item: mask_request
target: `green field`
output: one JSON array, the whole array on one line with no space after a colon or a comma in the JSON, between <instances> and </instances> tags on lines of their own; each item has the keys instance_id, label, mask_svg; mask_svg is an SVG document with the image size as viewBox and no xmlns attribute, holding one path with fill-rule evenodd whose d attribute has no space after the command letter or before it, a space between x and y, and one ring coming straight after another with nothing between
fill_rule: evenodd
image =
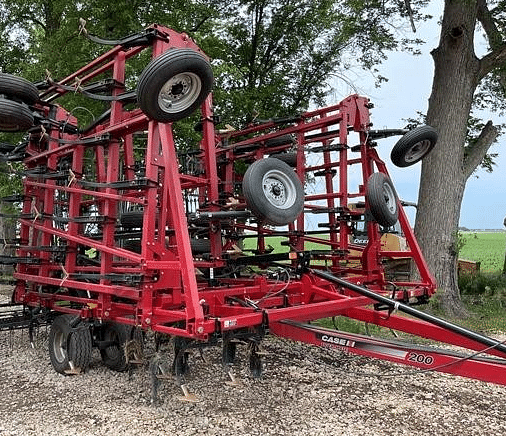
<instances>
[{"instance_id":1,"label":"green field","mask_svg":"<svg viewBox=\"0 0 506 436\"><path fill-rule=\"evenodd\" d=\"M499 272L503 269L506 246L506 232L462 232L459 234L463 245L460 249L458 258L480 262L480 271L485 273L492 272Z\"/></svg>"},{"instance_id":2,"label":"green field","mask_svg":"<svg viewBox=\"0 0 506 436\"><path fill-rule=\"evenodd\" d=\"M286 245L282 245L282 242L289 239L286 237L273 236L275 237L265 237L265 243L266 247L272 247L274 253L280 253L289 251L289 249ZM310 242L306 242L305 247L306 250L316 250L329 249L329 246ZM245 238L244 243L244 249L248 250L252 250L256 249L257 239L255 238ZM325 238L325 235L320 235L317 237Z\"/></svg>"},{"instance_id":3,"label":"green field","mask_svg":"<svg viewBox=\"0 0 506 436\"><path fill-rule=\"evenodd\" d=\"M459 258L462 259L480 262L480 271L486 273L501 272L503 267L506 247L506 232L460 232L459 237L461 241L461 247L459 253ZM289 249L279 243L287 238L274 237L266 238L266 244L273 247L275 252L285 252ZM244 247L251 250L256 248L256 239L252 238L246 238ZM321 246L308 244L308 249L319 249L324 248Z\"/></svg>"},{"instance_id":4,"label":"green field","mask_svg":"<svg viewBox=\"0 0 506 436\"><path fill-rule=\"evenodd\" d=\"M467 318L452 320L455 322L473 330L484 332L506 331L506 277L501 273L503 268L506 248L506 232L459 232L460 245L459 258L479 262L481 274L463 275L459 277L459 285L463 302L469 313ZM359 333L364 333L364 324L339 316L339 329ZM286 251L287 247L279 244L287 238L273 237L266 239L266 245L270 245L274 248L275 252ZM446 317L439 306L438 299L434 297L426 307L421 307L422 310L428 310L433 314ZM247 238L244 245L246 249L252 250L256 249L256 238ZM390 335L389 331L371 325L373 335ZM334 327L331 319L321 320L321 324L327 327ZM322 248L316 245L315 249Z\"/></svg>"}]
</instances>

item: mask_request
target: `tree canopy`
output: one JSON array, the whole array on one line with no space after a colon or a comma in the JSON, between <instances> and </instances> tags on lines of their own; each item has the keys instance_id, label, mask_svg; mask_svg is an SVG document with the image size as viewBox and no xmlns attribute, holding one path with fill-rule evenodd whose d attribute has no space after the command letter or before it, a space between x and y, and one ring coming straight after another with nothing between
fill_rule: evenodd
<instances>
[{"instance_id":1,"label":"tree canopy","mask_svg":"<svg viewBox=\"0 0 506 436\"><path fill-rule=\"evenodd\" d=\"M98 0L72 3L61 0L39 0L25 1L16 0L9 2L0 2L0 46L5 54L0 60L0 71L19 74L33 81L42 80L48 73L54 78L61 78L88 62L105 49L81 36L80 20L84 18L88 32L110 39L121 37L140 30L154 22L189 33L212 59L216 77L215 102L217 109L226 120L243 121L258 114L263 118L306 110L310 103L322 104L331 89L329 78L352 67L375 71L375 67L386 58L388 50L416 50L418 40L405 38L402 32L409 24L410 16L415 20L425 18L417 11L428 1L420 0L412 2L409 11L402 3L381 1L283 0L184 1L176 0L167 2L120 0L113 2ZM383 79L377 73L376 80Z\"/></svg>"}]
</instances>

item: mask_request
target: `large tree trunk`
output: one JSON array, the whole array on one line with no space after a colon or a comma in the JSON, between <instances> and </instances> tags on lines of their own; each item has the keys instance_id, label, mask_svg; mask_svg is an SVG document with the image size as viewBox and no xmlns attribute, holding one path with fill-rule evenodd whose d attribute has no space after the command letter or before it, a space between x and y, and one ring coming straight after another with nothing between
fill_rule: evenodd
<instances>
[{"instance_id":1,"label":"large tree trunk","mask_svg":"<svg viewBox=\"0 0 506 436\"><path fill-rule=\"evenodd\" d=\"M415 232L430 269L435 276L438 286L442 291L443 306L448 315L461 315L465 313L461 303L457 280L457 256L456 243L461 204L467 176L464 170L464 147L467 129L467 123L477 82L479 62L474 53L473 37L477 11L473 7L474 2L446 1L439 46L432 53L435 66L434 81L427 116L427 124L433 126L439 133L438 144L428 157L423 161L416 219Z\"/></svg>"}]
</instances>

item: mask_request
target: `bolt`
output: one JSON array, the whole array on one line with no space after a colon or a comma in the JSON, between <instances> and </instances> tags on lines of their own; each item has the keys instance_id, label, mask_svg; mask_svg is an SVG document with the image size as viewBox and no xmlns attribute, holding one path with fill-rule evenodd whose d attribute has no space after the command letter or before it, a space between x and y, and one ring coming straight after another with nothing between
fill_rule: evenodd
<instances>
[{"instance_id":1,"label":"bolt","mask_svg":"<svg viewBox=\"0 0 506 436\"><path fill-rule=\"evenodd\" d=\"M145 323L149 325L150 323L151 325L151 319L150 318L146 318Z\"/></svg>"},{"instance_id":2,"label":"bolt","mask_svg":"<svg viewBox=\"0 0 506 436\"><path fill-rule=\"evenodd\" d=\"M197 332L198 334L202 334L204 332L204 328L201 326L197 328Z\"/></svg>"}]
</instances>

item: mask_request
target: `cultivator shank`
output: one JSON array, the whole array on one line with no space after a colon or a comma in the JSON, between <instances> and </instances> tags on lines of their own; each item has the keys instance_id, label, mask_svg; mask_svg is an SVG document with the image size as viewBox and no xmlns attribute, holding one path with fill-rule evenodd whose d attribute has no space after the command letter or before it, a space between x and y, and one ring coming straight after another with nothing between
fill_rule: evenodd
<instances>
[{"instance_id":1,"label":"cultivator shank","mask_svg":"<svg viewBox=\"0 0 506 436\"><path fill-rule=\"evenodd\" d=\"M309 332L306 340L298 323L340 315L412 331L423 325L389 316L390 307L372 297L379 295L396 304L427 302L436 288L383 162L376 151L376 139L408 132L399 130L371 130L369 99L354 95L333 106L285 118L253 123L242 130L218 129L212 109L212 75L208 59L188 36L154 25L139 36L126 38L105 54L60 82L49 81L37 100L29 104L35 116L24 155L23 194L16 262L14 300L28 306L72 315L77 323L89 323L96 343L113 324L125 326L115 332L118 341L131 337L136 327L185 339L183 349L191 344L223 344L227 359L232 361L236 342L251 344L253 368L259 368L258 344L268 332L316 343ZM101 101L106 107L105 112L87 127L81 127L74 113L56 104L56 100L72 92ZM395 150L397 160L414 164L435 144L435 133L425 127ZM173 123L189 115L200 107L200 142L188 145L174 134ZM129 60L150 51L152 59L139 77L136 92L126 88L137 79L127 76ZM397 222L406 246L389 247L384 237ZM348 351L359 340L342 337ZM420 335L432 337L434 332L424 324ZM280 241L284 249L273 251L271 245ZM373 296L356 291L366 288ZM84 333L75 333L86 344Z\"/></svg>"}]
</instances>

